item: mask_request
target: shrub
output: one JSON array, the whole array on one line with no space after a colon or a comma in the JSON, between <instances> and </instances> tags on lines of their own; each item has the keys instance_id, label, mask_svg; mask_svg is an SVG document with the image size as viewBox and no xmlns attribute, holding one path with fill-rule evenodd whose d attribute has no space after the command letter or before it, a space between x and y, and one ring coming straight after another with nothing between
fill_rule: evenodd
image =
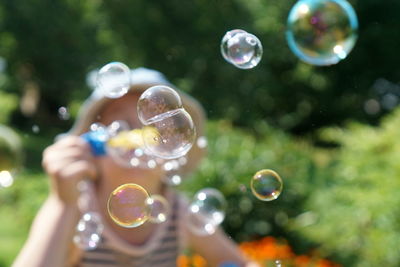
<instances>
[{"instance_id":1,"label":"shrub","mask_svg":"<svg viewBox=\"0 0 400 267\"><path fill-rule=\"evenodd\" d=\"M345 129L332 128L322 131L321 135L324 139L338 142L341 146L336 157L320 174L323 182L307 201L307 205L316 220L308 225L298 225L293 220L292 229L303 233L305 237L322 244L322 248L326 251L337 253L346 266L398 266L400 259L400 254L398 250L400 246L400 225L399 221L400 211L400 196L397 191L400 186L400 144L399 139L400 111L399 109L384 119L380 127L375 127L353 123Z\"/></svg>"}]
</instances>

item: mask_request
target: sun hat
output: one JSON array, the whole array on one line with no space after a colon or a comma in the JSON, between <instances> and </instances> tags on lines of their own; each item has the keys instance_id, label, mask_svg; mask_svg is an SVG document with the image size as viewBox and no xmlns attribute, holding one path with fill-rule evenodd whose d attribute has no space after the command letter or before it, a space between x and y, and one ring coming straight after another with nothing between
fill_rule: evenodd
<instances>
[{"instance_id":1,"label":"sun hat","mask_svg":"<svg viewBox=\"0 0 400 267\"><path fill-rule=\"evenodd\" d=\"M195 125L196 129L197 138L204 136L205 113L203 108L199 102L192 97L177 88L167 80L163 74L157 71L141 67L136 69L131 70L131 85L129 91L141 93L150 87L157 85L165 85L171 87L180 95L184 108L191 116ZM98 116L103 107L114 99L105 96L102 90L95 88L90 96L84 102L81 106L75 121L72 127L65 135L81 135L89 131L89 128L91 124L98 121ZM197 147L196 142L186 156L187 162L181 169L182 174L188 173L195 169L200 161L204 154L204 148Z\"/></svg>"}]
</instances>

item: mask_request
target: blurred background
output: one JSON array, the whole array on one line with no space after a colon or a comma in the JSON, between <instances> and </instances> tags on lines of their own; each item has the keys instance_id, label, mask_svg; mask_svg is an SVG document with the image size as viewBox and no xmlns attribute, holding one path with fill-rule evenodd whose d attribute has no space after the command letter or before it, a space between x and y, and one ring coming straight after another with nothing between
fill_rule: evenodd
<instances>
[{"instance_id":1,"label":"blurred background","mask_svg":"<svg viewBox=\"0 0 400 267\"><path fill-rule=\"evenodd\" d=\"M209 154L196 174L184 183L182 189L192 193L203 187L215 187L223 192L229 203L224 229L239 243L256 248L262 239L268 246L266 259L275 259L282 247L291 252L284 257L293 257L295 266L316 266L321 258L346 266L398 266L400 259L400 172L400 112L398 108L400 93L399 49L400 45L399 21L400 2L395 0L350 0L359 18L359 38L353 50L344 61L329 67L316 67L302 62L290 51L285 38L287 16L295 1L283 0L235 0L187 1L57 0L1 0L0 5L0 99L1 167L16 170L14 181L0 174L0 266L9 266L25 241L32 219L47 195L47 179L41 169L41 153L57 134L67 131L73 122L80 104L90 93L91 72L112 61L121 61L132 68L143 66L161 71L176 85L199 100L206 109L209 119L207 135ZM263 43L264 53L260 64L252 70L241 70L225 62L220 52L220 42L225 32L233 29L243 29L256 35ZM271 202L258 201L249 190L250 179L259 169L271 168L280 174L284 182L284 190L279 199Z\"/></svg>"}]
</instances>

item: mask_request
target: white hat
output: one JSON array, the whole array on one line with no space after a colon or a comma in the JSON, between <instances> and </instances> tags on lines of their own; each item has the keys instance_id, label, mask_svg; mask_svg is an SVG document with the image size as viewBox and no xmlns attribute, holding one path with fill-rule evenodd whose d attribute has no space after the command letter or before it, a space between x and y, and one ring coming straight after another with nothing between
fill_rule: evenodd
<instances>
[{"instance_id":1,"label":"white hat","mask_svg":"<svg viewBox=\"0 0 400 267\"><path fill-rule=\"evenodd\" d=\"M205 112L200 103L192 97L178 89L169 82L161 72L145 68L138 68L131 71L131 85L129 91L133 91L142 92L154 85L166 85L176 90L181 97L184 109L191 115L196 128L197 137L200 137L204 135ZM72 127L68 132L67 135L81 135L89 130L91 124L97 121L96 119L104 105L114 100L105 96L101 90L95 89L89 97L82 105L78 113L78 115ZM187 155L187 164L181 168L183 173L192 171L197 166L205 151L194 144L192 148Z\"/></svg>"}]
</instances>

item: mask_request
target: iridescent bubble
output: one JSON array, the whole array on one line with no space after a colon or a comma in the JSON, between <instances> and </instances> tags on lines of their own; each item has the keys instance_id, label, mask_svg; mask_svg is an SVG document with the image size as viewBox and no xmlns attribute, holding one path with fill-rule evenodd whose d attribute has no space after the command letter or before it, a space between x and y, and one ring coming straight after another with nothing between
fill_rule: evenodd
<instances>
[{"instance_id":1,"label":"iridescent bubble","mask_svg":"<svg viewBox=\"0 0 400 267\"><path fill-rule=\"evenodd\" d=\"M9 187L13 184L15 175L22 167L23 156L22 143L21 139L17 133L9 127L0 124L0 188L5 187Z\"/></svg>"},{"instance_id":2,"label":"iridescent bubble","mask_svg":"<svg viewBox=\"0 0 400 267\"><path fill-rule=\"evenodd\" d=\"M120 62L111 62L100 69L97 76L97 80L98 88L102 91L105 96L112 98L118 98L124 95L128 92L130 85L130 69L124 64Z\"/></svg>"},{"instance_id":3,"label":"iridescent bubble","mask_svg":"<svg viewBox=\"0 0 400 267\"><path fill-rule=\"evenodd\" d=\"M75 244L82 249L87 250L92 250L96 248L101 240L101 236L104 228L99 215L95 212L89 212L84 214L78 223L76 229L76 233L73 239Z\"/></svg>"},{"instance_id":4,"label":"iridescent bubble","mask_svg":"<svg viewBox=\"0 0 400 267\"><path fill-rule=\"evenodd\" d=\"M190 204L188 212L188 226L194 233L202 235L213 234L219 224L221 224L225 217L225 210L227 205L224 197L221 192L213 188L206 188L197 192L192 203Z\"/></svg>"},{"instance_id":5,"label":"iridescent bubble","mask_svg":"<svg viewBox=\"0 0 400 267\"><path fill-rule=\"evenodd\" d=\"M137 227L141 225L146 222L150 215L150 211L149 207L146 203L146 201L149 197L149 195L145 189L139 185L131 183L127 184L124 184L115 189L111 194L108 200L108 212L113 221L117 224L123 227L128 228L132 228Z\"/></svg>"},{"instance_id":6,"label":"iridescent bubble","mask_svg":"<svg viewBox=\"0 0 400 267\"><path fill-rule=\"evenodd\" d=\"M164 159L172 159L181 157L189 151L195 140L196 133L194 124L192 119L188 112L183 109L181 100L178 94L172 89L166 86L153 86L145 91L141 96L138 102L138 114L139 118L143 124L151 127L154 131L143 132L143 136L145 147L151 154Z\"/></svg>"},{"instance_id":7,"label":"iridescent bubble","mask_svg":"<svg viewBox=\"0 0 400 267\"><path fill-rule=\"evenodd\" d=\"M281 177L277 173L272 170L265 169L259 171L255 174L251 180L251 184L250 185L253 195L259 199L263 201L271 201L277 199L282 192L283 184Z\"/></svg>"},{"instance_id":8,"label":"iridescent bubble","mask_svg":"<svg viewBox=\"0 0 400 267\"><path fill-rule=\"evenodd\" d=\"M143 132L146 131L150 131L154 132L149 127L145 127L141 129L136 129L130 130L129 126L126 122L122 121L113 121L107 128L109 138L107 142L107 152L115 161L123 166L128 167L150 168L151 170L157 166L157 162L153 158L145 149L144 145Z\"/></svg>"},{"instance_id":9,"label":"iridescent bubble","mask_svg":"<svg viewBox=\"0 0 400 267\"><path fill-rule=\"evenodd\" d=\"M262 45L259 39L254 35L242 30L236 29L227 32L224 36L221 42L221 52L225 60L230 63L239 68L244 69L250 69L255 67L260 61L262 57L263 50Z\"/></svg>"},{"instance_id":10,"label":"iridescent bubble","mask_svg":"<svg viewBox=\"0 0 400 267\"><path fill-rule=\"evenodd\" d=\"M58 110L58 117L62 120L68 120L70 117L70 115L67 108L62 106L62 108L61 106Z\"/></svg>"},{"instance_id":11,"label":"iridescent bubble","mask_svg":"<svg viewBox=\"0 0 400 267\"><path fill-rule=\"evenodd\" d=\"M289 14L288 18L286 35L289 46L293 53L302 60L310 64L317 65L330 65L335 64L347 57L354 46L357 38L358 20L355 12L351 5L345 0L300 0L294 5Z\"/></svg>"},{"instance_id":12,"label":"iridescent bubble","mask_svg":"<svg viewBox=\"0 0 400 267\"><path fill-rule=\"evenodd\" d=\"M170 206L168 202L163 196L159 195L151 195L146 201L147 205L148 205L150 210L150 214L148 220L153 223L158 223L156 224L162 223L166 221L170 213Z\"/></svg>"}]
</instances>

